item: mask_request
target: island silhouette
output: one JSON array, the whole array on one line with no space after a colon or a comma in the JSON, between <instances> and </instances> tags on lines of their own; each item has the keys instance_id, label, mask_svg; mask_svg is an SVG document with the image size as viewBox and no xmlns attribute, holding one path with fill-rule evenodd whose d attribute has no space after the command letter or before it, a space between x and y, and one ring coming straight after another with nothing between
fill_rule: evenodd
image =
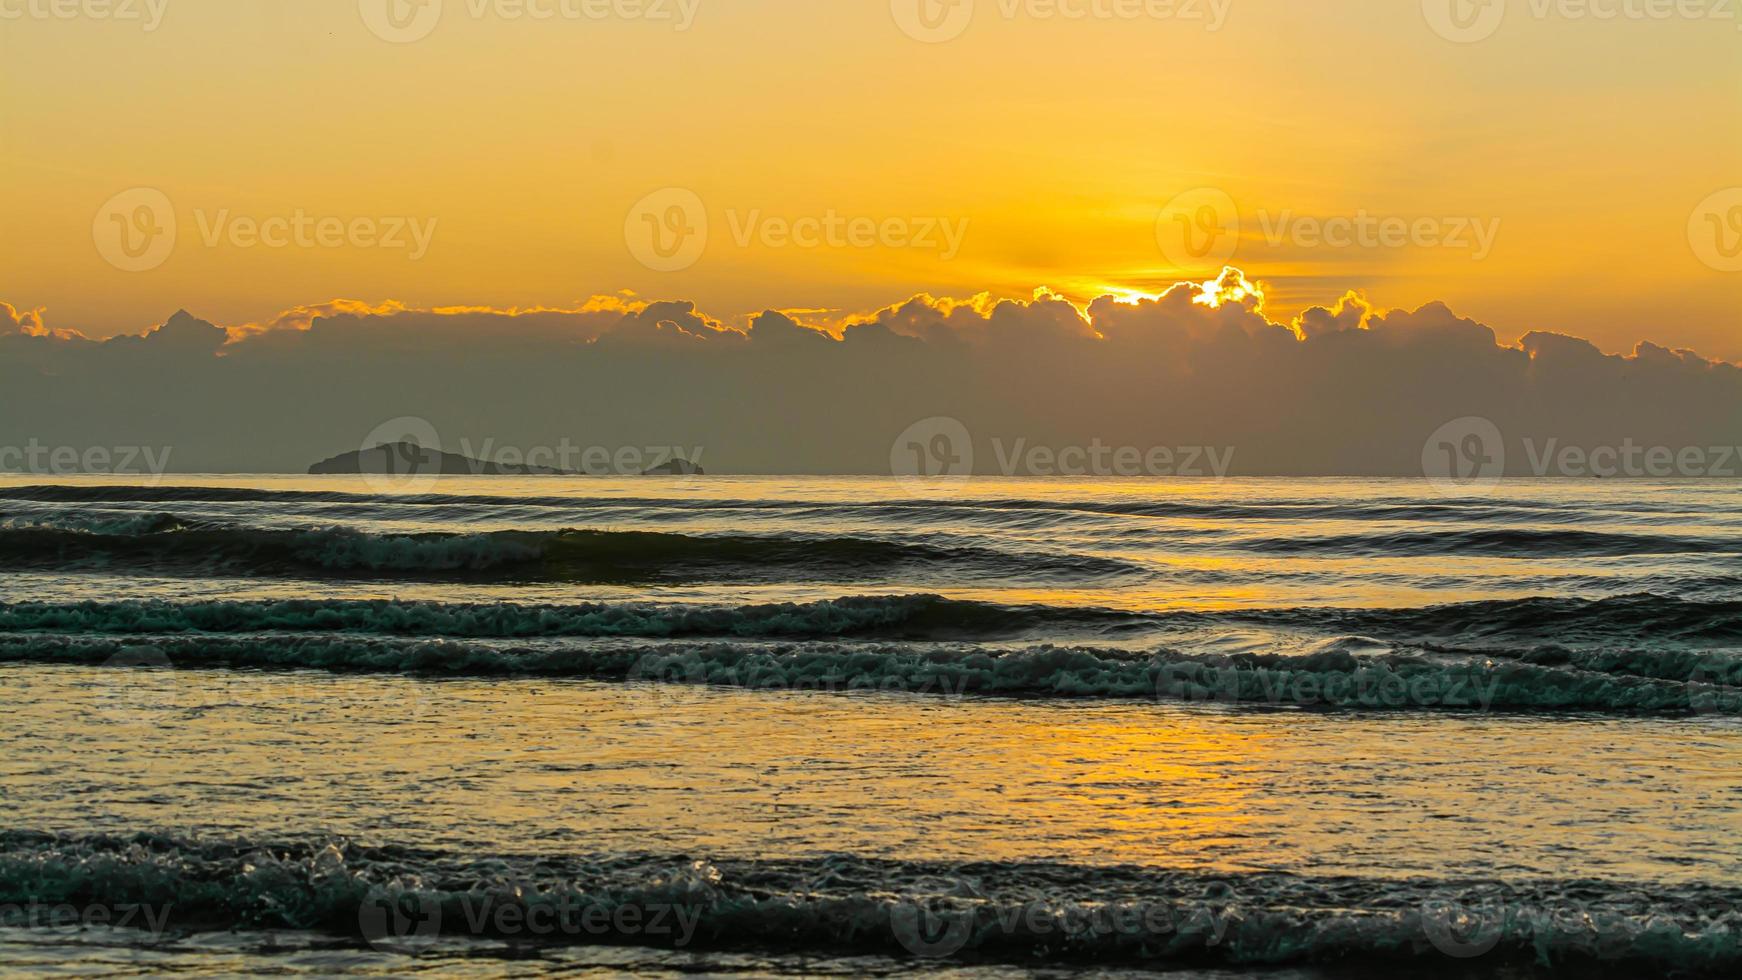
<instances>
[{"instance_id":1,"label":"island silhouette","mask_svg":"<svg viewBox=\"0 0 1742 980\"><path fill-rule=\"evenodd\" d=\"M591 474L579 471L478 459L423 446L414 440L404 440L337 455L310 465L308 475L473 476L586 476ZM670 459L639 474L646 476L706 475L701 465L679 456Z\"/></svg>"}]
</instances>

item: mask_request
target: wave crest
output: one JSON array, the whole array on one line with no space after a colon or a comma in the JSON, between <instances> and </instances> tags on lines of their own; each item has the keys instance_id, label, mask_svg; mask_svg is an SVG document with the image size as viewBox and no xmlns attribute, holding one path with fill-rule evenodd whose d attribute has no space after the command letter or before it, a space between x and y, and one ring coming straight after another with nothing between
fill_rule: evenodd
<instances>
[{"instance_id":1,"label":"wave crest","mask_svg":"<svg viewBox=\"0 0 1742 980\"><path fill-rule=\"evenodd\" d=\"M331 840L189 840L157 835L75 837L15 831L0 833L0 904L131 907L162 913L148 923L175 930L292 929L348 936L388 949L414 951L429 941L490 938L553 944L607 943L695 950L763 949L1040 964L1104 963L1248 966L1364 963L1421 970L1458 965L1599 968L1643 975L1729 975L1742 965L1742 892L1715 885L1653 887L1597 881L1512 884L1306 877L1264 872L1231 874L1025 862L944 865L842 856L787 861L730 859L680 854L550 857L469 855Z\"/></svg>"},{"instance_id":2,"label":"wave crest","mask_svg":"<svg viewBox=\"0 0 1742 980\"><path fill-rule=\"evenodd\" d=\"M406 533L372 533L345 527L274 529L189 524L166 516L127 528L79 529L41 525L0 527L0 562L15 568L139 567L204 574L225 573L558 581L613 583L659 580L790 580L808 577L853 578L887 574L905 567L946 567L970 574L1109 578L1136 570L1127 563L1091 556L1012 552L972 546L862 537L695 535L641 531L576 530Z\"/></svg>"}]
</instances>

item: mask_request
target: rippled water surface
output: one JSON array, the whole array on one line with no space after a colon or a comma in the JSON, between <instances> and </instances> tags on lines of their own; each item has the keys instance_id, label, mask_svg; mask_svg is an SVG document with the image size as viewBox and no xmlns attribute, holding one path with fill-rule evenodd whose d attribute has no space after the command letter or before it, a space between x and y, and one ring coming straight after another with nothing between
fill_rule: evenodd
<instances>
[{"instance_id":1,"label":"rippled water surface","mask_svg":"<svg viewBox=\"0 0 1742 980\"><path fill-rule=\"evenodd\" d=\"M984 481L950 485L867 479L449 480L393 489L347 478L174 478L154 486L0 478L0 801L13 816L0 836L0 958L30 971L234 973L1002 973L1023 969L1367 972L1729 973L1742 962L1742 491L1720 484L1520 481L1452 497L1418 481ZM484 907L693 913L681 937L618 920L602 933L475 918ZM48 909L168 908L161 930L50 922ZM426 915L379 919L407 901Z\"/></svg>"}]
</instances>

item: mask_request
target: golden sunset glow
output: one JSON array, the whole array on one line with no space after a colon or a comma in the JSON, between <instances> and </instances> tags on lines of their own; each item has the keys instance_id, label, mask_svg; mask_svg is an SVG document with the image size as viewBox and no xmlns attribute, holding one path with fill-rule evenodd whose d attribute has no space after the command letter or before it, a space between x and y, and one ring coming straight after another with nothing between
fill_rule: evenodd
<instances>
[{"instance_id":1,"label":"golden sunset glow","mask_svg":"<svg viewBox=\"0 0 1742 980\"><path fill-rule=\"evenodd\" d=\"M504 6L450 3L428 35L406 44L381 39L352 2L170 0L154 30L115 20L0 19L0 191L13 232L0 247L0 299L92 336L141 331L184 306L225 327L268 322L285 311L338 298L371 305L575 308L595 294L690 300L722 319L781 305L850 316L910 295L1024 297L1044 285L1083 305L1097 296L1155 296L1174 281L1211 279L1227 263L1266 283L1266 307L1280 320L1357 288L1383 309L1443 300L1513 338L1533 329L1572 333L1621 351L1642 337L1742 360L1738 278L1702 263L1688 243L1690 213L1742 172L1742 50L1733 21L1544 19L1519 13L1479 44L1441 38L1415 2L1234 0L1220 25L1186 19L1066 19L982 2L960 36L929 44L909 36L887 2L668 3L671 18L533 19ZM117 193L154 187L174 205L175 250L150 272L120 272L93 247L93 218ZM636 204L669 187L691 192L706 211L706 247L688 267L662 272L637 259L623 238ZM1208 187L1238 207L1237 247L1180 262L1157 239L1167 202ZM252 242L248 223L310 221L400 220L430 231L421 256L409 229L403 247L270 247Z\"/></svg>"}]
</instances>

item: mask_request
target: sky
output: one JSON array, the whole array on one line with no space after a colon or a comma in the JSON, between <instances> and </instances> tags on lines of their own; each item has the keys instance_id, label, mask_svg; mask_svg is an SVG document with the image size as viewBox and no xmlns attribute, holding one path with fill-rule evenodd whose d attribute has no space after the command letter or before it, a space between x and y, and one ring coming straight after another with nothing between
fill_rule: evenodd
<instances>
[{"instance_id":1,"label":"sky","mask_svg":"<svg viewBox=\"0 0 1742 980\"><path fill-rule=\"evenodd\" d=\"M0 196L9 229L0 244L0 300L95 339L147 330L182 308L223 327L271 323L284 311L338 299L431 308L576 309L596 295L685 301L739 326L768 308L831 324L914 295L1027 299L1043 286L1085 308L1101 294L1136 300L1234 264L1265 285L1266 315L1280 324L1355 289L1380 310L1443 302L1511 342L1533 331L1583 336L1605 352L1629 352L1640 339L1742 362L1742 15L1720 0L1667 9L1640 0L1466 5L1467 0L955 0L301 0L0 0Z\"/></svg>"}]
</instances>

